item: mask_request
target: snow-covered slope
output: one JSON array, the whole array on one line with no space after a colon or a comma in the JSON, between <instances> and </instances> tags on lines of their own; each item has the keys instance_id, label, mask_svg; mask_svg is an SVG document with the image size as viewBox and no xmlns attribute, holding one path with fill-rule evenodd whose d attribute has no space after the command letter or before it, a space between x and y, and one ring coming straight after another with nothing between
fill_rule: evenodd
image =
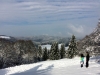
<instances>
[{"instance_id":1,"label":"snow-covered slope","mask_svg":"<svg viewBox=\"0 0 100 75\"><path fill-rule=\"evenodd\" d=\"M50 50L51 46L52 45L48 44L46 45L41 45L42 49L46 48L45 47L49 50ZM59 49L60 49L62 44L58 44ZM65 47L65 50L69 49L67 48L69 47Z\"/></svg>"},{"instance_id":2,"label":"snow-covered slope","mask_svg":"<svg viewBox=\"0 0 100 75\"><path fill-rule=\"evenodd\" d=\"M80 58L78 57L73 58L75 59L67 59L67 58L59 60L54 60L52 61L50 60L37 63L24 65L17 66L4 69L1 69L0 71L0 75L100 75L100 63L96 63L94 59L92 58L89 63L90 63L89 68L87 68L86 69L85 64L83 68L80 67Z\"/></svg>"},{"instance_id":3,"label":"snow-covered slope","mask_svg":"<svg viewBox=\"0 0 100 75\"><path fill-rule=\"evenodd\" d=\"M0 35L0 38L7 39L12 39L8 36Z\"/></svg>"},{"instance_id":4,"label":"snow-covered slope","mask_svg":"<svg viewBox=\"0 0 100 75\"><path fill-rule=\"evenodd\" d=\"M0 35L0 39L3 39L11 41L15 41L17 40L13 37L4 35Z\"/></svg>"},{"instance_id":5,"label":"snow-covered slope","mask_svg":"<svg viewBox=\"0 0 100 75\"><path fill-rule=\"evenodd\" d=\"M100 21L99 21L97 26L94 31L90 34L85 36L82 40L78 41L78 50L83 51L81 52L88 51L95 55L100 55Z\"/></svg>"}]
</instances>

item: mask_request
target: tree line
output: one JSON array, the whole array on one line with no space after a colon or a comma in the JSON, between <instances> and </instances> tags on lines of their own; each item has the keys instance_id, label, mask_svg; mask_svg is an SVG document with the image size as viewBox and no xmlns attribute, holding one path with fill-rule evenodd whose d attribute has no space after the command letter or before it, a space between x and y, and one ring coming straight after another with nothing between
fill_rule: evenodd
<instances>
[{"instance_id":1,"label":"tree line","mask_svg":"<svg viewBox=\"0 0 100 75\"><path fill-rule=\"evenodd\" d=\"M65 48L64 44L62 44L60 49L59 50L58 44L59 43L55 42L51 45L51 49L49 50L47 50L46 46L43 50L40 45L38 48L38 58L39 60L43 60L44 61L49 59L52 60L56 60L60 59L65 58L66 52L65 53Z\"/></svg>"},{"instance_id":2,"label":"tree line","mask_svg":"<svg viewBox=\"0 0 100 75\"><path fill-rule=\"evenodd\" d=\"M0 39L0 68L4 68L13 66L17 65L26 64L42 61L51 60L55 60L62 59L66 57L68 58L72 58L78 54L76 41L75 40L75 36L73 35L70 41L68 50L65 50L65 46L66 45L62 44L60 49L59 50L58 43L56 42L52 43L51 48L50 50L47 50L47 48L42 49L41 46L36 47L32 41L30 40L18 40L14 42L2 39Z\"/></svg>"},{"instance_id":3,"label":"tree line","mask_svg":"<svg viewBox=\"0 0 100 75\"><path fill-rule=\"evenodd\" d=\"M63 44L61 44L61 48L59 50L58 44L59 43L55 42L51 45L51 49L49 50L47 50L46 46L43 50L40 45L38 48L39 54L39 55L38 59L41 60L45 60L43 61L50 59L51 60L55 60L62 59L67 57L68 58L72 58L76 56L77 54L78 56L78 52L77 45L75 38L76 39L74 35L73 35L69 43L68 50L65 50L65 45Z\"/></svg>"}]
</instances>

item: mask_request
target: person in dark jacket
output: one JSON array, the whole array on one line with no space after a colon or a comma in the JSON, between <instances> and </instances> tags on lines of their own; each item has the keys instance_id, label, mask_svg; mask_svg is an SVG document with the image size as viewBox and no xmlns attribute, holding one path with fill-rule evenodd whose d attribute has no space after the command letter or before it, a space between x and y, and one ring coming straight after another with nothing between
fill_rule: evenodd
<instances>
[{"instance_id":1,"label":"person in dark jacket","mask_svg":"<svg viewBox=\"0 0 100 75\"><path fill-rule=\"evenodd\" d=\"M89 52L86 52L86 68L90 67L89 66L89 61L90 55L89 57Z\"/></svg>"}]
</instances>

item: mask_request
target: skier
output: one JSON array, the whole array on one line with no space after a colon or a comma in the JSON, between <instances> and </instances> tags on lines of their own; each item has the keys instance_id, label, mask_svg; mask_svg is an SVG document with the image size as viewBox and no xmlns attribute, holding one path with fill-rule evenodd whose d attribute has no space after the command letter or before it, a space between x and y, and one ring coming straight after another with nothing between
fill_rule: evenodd
<instances>
[{"instance_id":1,"label":"skier","mask_svg":"<svg viewBox=\"0 0 100 75\"><path fill-rule=\"evenodd\" d=\"M84 56L85 55L81 54L81 58L79 59L81 59L80 64L81 62L81 69L83 67L84 61Z\"/></svg>"},{"instance_id":2,"label":"skier","mask_svg":"<svg viewBox=\"0 0 100 75\"><path fill-rule=\"evenodd\" d=\"M89 52L86 52L87 56L86 54L86 68L90 67L89 66L89 61L90 55L89 57Z\"/></svg>"}]
</instances>

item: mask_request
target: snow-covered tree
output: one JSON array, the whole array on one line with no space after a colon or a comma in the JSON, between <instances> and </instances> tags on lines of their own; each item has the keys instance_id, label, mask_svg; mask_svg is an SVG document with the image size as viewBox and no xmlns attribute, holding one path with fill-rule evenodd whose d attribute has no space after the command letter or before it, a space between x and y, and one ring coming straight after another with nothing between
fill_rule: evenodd
<instances>
[{"instance_id":1,"label":"snow-covered tree","mask_svg":"<svg viewBox=\"0 0 100 75\"><path fill-rule=\"evenodd\" d=\"M50 50L48 50L48 59L50 59Z\"/></svg>"},{"instance_id":2,"label":"snow-covered tree","mask_svg":"<svg viewBox=\"0 0 100 75\"><path fill-rule=\"evenodd\" d=\"M63 43L61 46L60 53L61 59L65 57L65 45Z\"/></svg>"},{"instance_id":3,"label":"snow-covered tree","mask_svg":"<svg viewBox=\"0 0 100 75\"><path fill-rule=\"evenodd\" d=\"M53 54L54 56L54 42L51 46L50 52L49 55L49 59L53 60L54 58Z\"/></svg>"},{"instance_id":4,"label":"snow-covered tree","mask_svg":"<svg viewBox=\"0 0 100 75\"><path fill-rule=\"evenodd\" d=\"M71 41L70 41L68 50L67 51L68 58L72 58L78 54L78 51L76 42L75 38L76 39L74 35L72 35Z\"/></svg>"},{"instance_id":5,"label":"snow-covered tree","mask_svg":"<svg viewBox=\"0 0 100 75\"><path fill-rule=\"evenodd\" d=\"M56 60L60 59L60 53L57 41L55 44L55 52L54 50L55 54L54 52L55 61Z\"/></svg>"},{"instance_id":6,"label":"snow-covered tree","mask_svg":"<svg viewBox=\"0 0 100 75\"><path fill-rule=\"evenodd\" d=\"M48 52L46 47L45 46L43 53L43 59L44 61L48 59Z\"/></svg>"},{"instance_id":7,"label":"snow-covered tree","mask_svg":"<svg viewBox=\"0 0 100 75\"><path fill-rule=\"evenodd\" d=\"M50 58L51 60L55 60L60 59L60 54L58 46L58 43L56 42L52 44L50 52Z\"/></svg>"},{"instance_id":8,"label":"snow-covered tree","mask_svg":"<svg viewBox=\"0 0 100 75\"><path fill-rule=\"evenodd\" d=\"M38 56L38 60L41 61L42 59L43 54L42 47L40 46L38 46L38 54L37 52Z\"/></svg>"}]
</instances>

